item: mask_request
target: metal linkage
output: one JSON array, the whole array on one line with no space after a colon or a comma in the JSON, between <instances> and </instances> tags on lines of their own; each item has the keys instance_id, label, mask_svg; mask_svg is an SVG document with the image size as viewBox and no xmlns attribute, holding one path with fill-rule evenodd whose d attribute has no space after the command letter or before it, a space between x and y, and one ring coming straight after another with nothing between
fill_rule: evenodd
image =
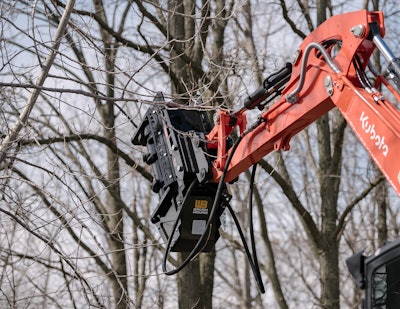
<instances>
[{"instance_id":1,"label":"metal linkage","mask_svg":"<svg viewBox=\"0 0 400 309\"><path fill-rule=\"evenodd\" d=\"M371 24L371 31L372 39L376 46L379 50L383 56L388 62L389 63L388 70L389 74L390 74L392 79L400 90L400 58L396 57L383 39L380 34L380 30L378 26L374 24Z\"/></svg>"}]
</instances>

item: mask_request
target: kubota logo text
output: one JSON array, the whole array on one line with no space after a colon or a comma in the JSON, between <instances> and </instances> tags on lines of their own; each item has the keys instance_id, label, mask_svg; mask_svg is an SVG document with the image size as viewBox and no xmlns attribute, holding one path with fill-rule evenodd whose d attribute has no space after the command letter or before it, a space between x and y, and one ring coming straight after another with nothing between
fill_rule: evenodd
<instances>
[{"instance_id":1,"label":"kubota logo text","mask_svg":"<svg viewBox=\"0 0 400 309\"><path fill-rule=\"evenodd\" d=\"M362 112L360 119L362 127L365 133L369 134L370 135L370 139L375 141L375 145L379 148L378 149L382 150L384 156L386 157L388 153L389 149L388 145L385 142L385 137L378 134L377 133L375 129L375 124L371 123L369 123L369 117L364 114L364 112Z\"/></svg>"}]
</instances>

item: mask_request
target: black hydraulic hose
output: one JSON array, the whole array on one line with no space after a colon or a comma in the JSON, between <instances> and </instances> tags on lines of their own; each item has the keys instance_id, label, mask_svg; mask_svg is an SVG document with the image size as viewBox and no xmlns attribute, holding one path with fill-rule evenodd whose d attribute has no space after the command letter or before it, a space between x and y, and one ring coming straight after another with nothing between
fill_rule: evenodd
<instances>
[{"instance_id":1,"label":"black hydraulic hose","mask_svg":"<svg viewBox=\"0 0 400 309\"><path fill-rule=\"evenodd\" d=\"M372 90L373 86L366 75L364 69L363 69L361 61L358 55L356 55L353 60L353 64L355 68L357 76L361 84L364 88L368 88Z\"/></svg>"},{"instance_id":2,"label":"black hydraulic hose","mask_svg":"<svg viewBox=\"0 0 400 309\"><path fill-rule=\"evenodd\" d=\"M201 247L206 239L205 238L209 233L211 226L211 224L216 216L222 194L224 187L224 181L229 165L236 150L244 135L240 135L232 147L224 167L216 192L214 202L211 209L209 218L205 228L204 232L198 240L195 246L183 262L173 270L167 271L166 267L167 257L171 249L172 240L179 221L181 217L182 211L180 213L174 223L172 233L168 240L163 259L162 266L163 272L167 275L174 275L184 268L189 262L201 252ZM256 249L254 237L254 233L252 215L252 201L253 189L256 166L254 166L250 182L250 220L250 235L253 255L251 254L239 222L232 208L228 202L227 207L234 221L237 228L244 247L245 252L254 275L258 286L261 293L265 293L265 289L263 284L261 275L256 254ZM196 184L198 184L197 178L196 178L190 185L186 192L184 200L189 196Z\"/></svg>"},{"instance_id":3,"label":"black hydraulic hose","mask_svg":"<svg viewBox=\"0 0 400 309\"><path fill-rule=\"evenodd\" d=\"M362 74L357 62L354 58L353 61L353 65L354 65L357 77L361 84L363 88L369 88L368 85L365 80L363 75Z\"/></svg>"},{"instance_id":4,"label":"black hydraulic hose","mask_svg":"<svg viewBox=\"0 0 400 309\"><path fill-rule=\"evenodd\" d=\"M258 263L257 265L255 264L251 254L248 246L243 232L239 222L231 206L227 205L228 209L237 228L244 247L245 253L247 257L252 270L255 277L261 293L265 293L264 285L263 285L260 272L258 267Z\"/></svg>"},{"instance_id":5,"label":"black hydraulic hose","mask_svg":"<svg viewBox=\"0 0 400 309\"><path fill-rule=\"evenodd\" d=\"M255 267L254 271L254 275L258 283L261 293L265 293L264 285L263 285L257 256L257 252L255 242L254 232L253 219L253 202L254 184L255 176L257 168L257 164L254 164L253 166L251 175L250 180L250 189L249 206L250 228L250 236L252 251L253 263Z\"/></svg>"},{"instance_id":6,"label":"black hydraulic hose","mask_svg":"<svg viewBox=\"0 0 400 309\"><path fill-rule=\"evenodd\" d=\"M178 223L181 218L183 211L181 210L176 219L174 223L172 231L167 243L163 258L162 267L164 273L168 275L170 275L174 274L178 272L177 267L175 270L167 271L166 266L167 257L171 249L172 240L176 230ZM198 184L197 176L190 185L186 192L186 193L183 200L185 201L189 195L190 195L193 190L194 186ZM182 268L179 267L181 270L183 267Z\"/></svg>"},{"instance_id":7,"label":"black hydraulic hose","mask_svg":"<svg viewBox=\"0 0 400 309\"><path fill-rule=\"evenodd\" d=\"M226 162L218 184L215 197L214 202L211 209L209 218L205 228L204 233L200 237L197 242L195 246L183 262L177 267L173 270L169 271L166 270L166 258L170 250L171 241L173 234L168 241L167 248L164 255L163 264L163 272L167 275L173 275L177 273L181 270L196 256L201 252L201 247L205 239L209 232L212 223L217 213L222 194L224 187L224 181L229 165L236 150L243 137L241 134L237 140L232 147ZM176 229L178 218L174 225ZM173 232L174 234L175 228Z\"/></svg>"}]
</instances>

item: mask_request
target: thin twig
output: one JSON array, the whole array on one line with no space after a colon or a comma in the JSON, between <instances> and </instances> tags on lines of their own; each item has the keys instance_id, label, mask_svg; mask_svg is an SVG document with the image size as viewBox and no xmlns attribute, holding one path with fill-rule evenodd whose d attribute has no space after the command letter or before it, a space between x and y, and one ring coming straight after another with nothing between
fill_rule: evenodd
<instances>
[{"instance_id":1,"label":"thin twig","mask_svg":"<svg viewBox=\"0 0 400 309\"><path fill-rule=\"evenodd\" d=\"M37 79L36 84L38 87L43 86L44 82L48 75L51 67L54 62L56 56L58 52L59 47L67 26L76 0L69 0L66 6L55 35L55 39L49 55L46 60L42 67L41 72ZM11 130L9 134L5 137L0 146L0 163L4 161L7 153L17 139L20 131L26 123L33 108L40 94L40 88L34 89L18 119Z\"/></svg>"}]
</instances>

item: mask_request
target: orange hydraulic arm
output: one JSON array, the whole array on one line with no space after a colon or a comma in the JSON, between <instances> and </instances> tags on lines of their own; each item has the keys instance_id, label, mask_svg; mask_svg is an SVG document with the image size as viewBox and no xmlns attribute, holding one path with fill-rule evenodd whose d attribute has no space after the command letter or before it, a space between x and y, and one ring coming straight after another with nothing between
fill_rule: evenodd
<instances>
[{"instance_id":1,"label":"orange hydraulic arm","mask_svg":"<svg viewBox=\"0 0 400 309\"><path fill-rule=\"evenodd\" d=\"M397 101L400 97L393 86L382 76L377 75L373 85L365 72L373 51L377 48L389 63L388 71L393 83L400 87L400 60L395 57L382 39L385 30L382 12L368 12L364 10L332 17L320 26L303 41L296 52L294 61L267 78L261 86L245 100L243 108L234 112L219 109L213 128L205 111L169 103L165 104L162 94L156 96L155 102L145 114L132 139L133 144L147 146L147 152L143 157L144 162L152 166L153 174L152 190L159 194L159 202L151 216L151 222L156 225L166 244L162 270L169 275L177 273L199 253L211 250L219 237L220 216L225 208L234 214L229 204L230 196L226 184L234 180L243 172L273 150L288 150L291 138L333 108L340 110L352 129L398 194L400 195L400 112L376 87L384 85ZM180 266L168 271L166 265L167 257L170 252L190 252ZM245 111L254 108L263 110L255 123L247 124ZM233 145L230 136L235 128L239 128L240 135ZM246 253L258 280L256 265L250 253ZM270 107L270 101L277 99ZM370 65L370 72L375 72Z\"/></svg>"},{"instance_id":2,"label":"orange hydraulic arm","mask_svg":"<svg viewBox=\"0 0 400 309\"><path fill-rule=\"evenodd\" d=\"M334 107L339 109L357 136L398 194L400 195L400 114L394 105L369 83L363 73L376 46L389 62L398 78L400 74L399 64L382 40L385 30L382 12L368 12L364 10L332 17L310 34L300 45L292 65L290 78L277 101L261 114L257 123L246 130L245 108L234 113L220 110L214 127L207 136L209 149L216 148L217 156L212 168L212 181L219 182L229 151L226 140L236 126L239 126L242 138L232 157L224 181L229 182L273 150L288 150L291 138ZM397 100L399 96L387 81L379 75L376 82L387 86ZM259 92L255 94L260 102L265 94ZM254 108L250 103L247 107Z\"/></svg>"}]
</instances>

